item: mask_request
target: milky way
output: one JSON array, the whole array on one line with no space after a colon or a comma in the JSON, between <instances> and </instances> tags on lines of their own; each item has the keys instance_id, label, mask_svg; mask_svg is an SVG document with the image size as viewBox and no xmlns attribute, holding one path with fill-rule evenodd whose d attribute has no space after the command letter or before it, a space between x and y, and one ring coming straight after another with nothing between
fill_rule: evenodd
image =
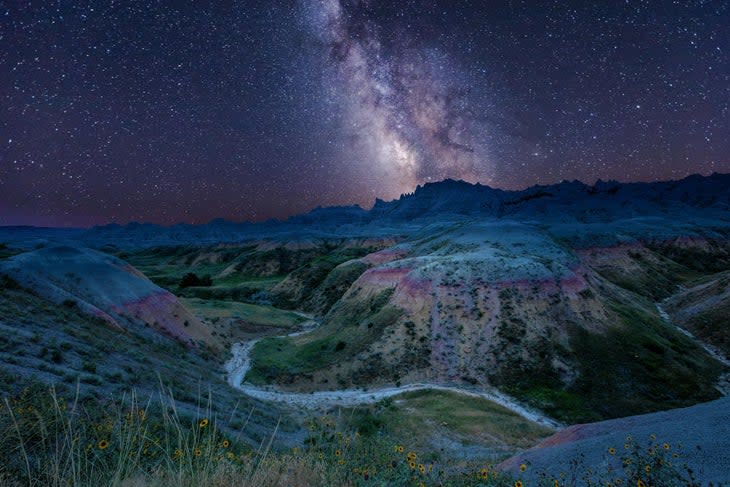
<instances>
[{"instance_id":1,"label":"milky way","mask_svg":"<svg viewBox=\"0 0 730 487\"><path fill-rule=\"evenodd\" d=\"M414 190L417 185L450 177L510 189L577 179L590 184L597 180L645 181L675 179L694 173L730 172L730 3L721 1L645 2L582 2L507 0L311 0L192 2L157 1L111 2L107 0L0 2L0 224L83 226L113 222L204 223L218 217L239 221L283 218L321 206L358 204L369 208L377 198L390 199Z\"/></svg>"},{"instance_id":2,"label":"milky way","mask_svg":"<svg viewBox=\"0 0 730 487\"><path fill-rule=\"evenodd\" d=\"M419 183L448 177L470 181L490 182L490 162L483 140L486 129L472 116L466 87L456 74L460 70L445 52L413 45L412 39L399 35L386 53L378 32L378 26L371 22L356 22L345 10L339 0L304 0L301 5L303 15L332 63L332 72L325 76L323 89L338 96L347 115L343 128L350 134L354 152L358 155L365 171L375 173L375 179L382 181L381 197L394 197L411 190Z\"/></svg>"}]
</instances>

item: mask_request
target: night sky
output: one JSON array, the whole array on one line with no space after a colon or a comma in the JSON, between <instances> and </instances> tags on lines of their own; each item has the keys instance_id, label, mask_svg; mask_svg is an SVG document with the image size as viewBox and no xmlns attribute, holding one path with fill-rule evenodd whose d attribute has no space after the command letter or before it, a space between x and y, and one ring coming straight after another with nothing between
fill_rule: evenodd
<instances>
[{"instance_id":1,"label":"night sky","mask_svg":"<svg viewBox=\"0 0 730 487\"><path fill-rule=\"evenodd\" d=\"M24 2L0 0L0 224L83 226L112 222L203 223L219 216L237 221L289 216L319 206L356 203L369 208L376 197L390 200L420 184L450 177L509 189L576 179L658 180L679 178L692 173L730 172L730 1L425 1L328 0L272 1L50 1Z\"/></svg>"}]
</instances>

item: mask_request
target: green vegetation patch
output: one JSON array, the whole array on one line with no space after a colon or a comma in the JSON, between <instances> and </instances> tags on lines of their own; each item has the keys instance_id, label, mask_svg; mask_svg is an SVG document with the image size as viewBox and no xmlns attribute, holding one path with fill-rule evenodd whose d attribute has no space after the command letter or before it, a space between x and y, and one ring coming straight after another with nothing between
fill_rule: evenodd
<instances>
[{"instance_id":1,"label":"green vegetation patch","mask_svg":"<svg viewBox=\"0 0 730 487\"><path fill-rule=\"evenodd\" d=\"M294 337L267 338L257 343L252 350L252 367L245 380L255 383L292 382L295 375L309 373L341 361L349 360L378 338L385 328L395 323L402 314L400 309L387 304L394 289L388 289L362 300L350 300L338 303L327 316L322 326L310 333Z\"/></svg>"},{"instance_id":2,"label":"green vegetation patch","mask_svg":"<svg viewBox=\"0 0 730 487\"><path fill-rule=\"evenodd\" d=\"M217 300L209 300L197 298L182 298L183 304L196 315L200 316L209 321L226 318L242 320L253 325L279 328L292 329L305 320L305 318L293 312L279 309L270 306L258 305L240 302Z\"/></svg>"},{"instance_id":3,"label":"green vegetation patch","mask_svg":"<svg viewBox=\"0 0 730 487\"><path fill-rule=\"evenodd\" d=\"M343 246L341 241L333 241L314 248L292 249L281 247L259 251L255 245L245 245L229 247L185 245L181 246L152 248L117 254L141 271L156 284L180 296L192 298L256 302L271 300L279 307L310 310L317 313L324 312L340 297L359 274L353 276L356 267L348 267L346 272L336 272L330 278L330 273L340 264L363 256L379 248L375 247ZM291 280L293 285L280 289L272 296L269 291L286 279ZM189 278L194 274L199 280Z\"/></svg>"},{"instance_id":4,"label":"green vegetation patch","mask_svg":"<svg viewBox=\"0 0 730 487\"><path fill-rule=\"evenodd\" d=\"M657 253L677 263L702 274L713 273L730 270L730 244L725 240L720 240L706 239L706 245L700 246L693 246L660 242L656 243L648 243L647 247Z\"/></svg>"},{"instance_id":5,"label":"green vegetation patch","mask_svg":"<svg viewBox=\"0 0 730 487\"><path fill-rule=\"evenodd\" d=\"M350 286L368 267L365 263L354 260L344 265L340 265L350 260L354 253L350 252L316 260L294 271L289 277L297 285L292 289L283 290L274 295L274 303L281 307L305 309L317 313L323 313L329 310L342 296Z\"/></svg>"},{"instance_id":6,"label":"green vegetation patch","mask_svg":"<svg viewBox=\"0 0 730 487\"><path fill-rule=\"evenodd\" d=\"M663 299L675 292L678 284L695 278L699 275L696 270L677 263L661 254L650 254L651 258L646 258L641 252L629 252L629 256L638 264L643 272L628 272L619 268L604 268L596 270L600 275L609 281L623 288L655 301Z\"/></svg>"},{"instance_id":7,"label":"green vegetation patch","mask_svg":"<svg viewBox=\"0 0 730 487\"><path fill-rule=\"evenodd\" d=\"M466 445L482 445L501 452L503 456L520 449L531 447L553 432L549 429L538 425L489 400L446 391L424 390L405 393L370 407L358 409L353 412L351 423L353 428L365 434L385 433L399 439L420 449L426 449L436 436L446 435Z\"/></svg>"},{"instance_id":8,"label":"green vegetation patch","mask_svg":"<svg viewBox=\"0 0 730 487\"><path fill-rule=\"evenodd\" d=\"M666 325L655 315L614 302L612 309L621 320L621 325L610 329L604 334L594 334L581 329L573 330L572 348L579 367L580 376L569 391L584 398L589 409L604 418L611 418L687 406L700 402L712 400L720 395L713 385L724 367L717 362L708 359L707 354L689 339L673 328Z\"/></svg>"},{"instance_id":9,"label":"green vegetation patch","mask_svg":"<svg viewBox=\"0 0 730 487\"><path fill-rule=\"evenodd\" d=\"M689 330L699 338L720 350L726 357L730 357L730 302L724 302L719 305L698 314L689 319L686 326Z\"/></svg>"}]
</instances>

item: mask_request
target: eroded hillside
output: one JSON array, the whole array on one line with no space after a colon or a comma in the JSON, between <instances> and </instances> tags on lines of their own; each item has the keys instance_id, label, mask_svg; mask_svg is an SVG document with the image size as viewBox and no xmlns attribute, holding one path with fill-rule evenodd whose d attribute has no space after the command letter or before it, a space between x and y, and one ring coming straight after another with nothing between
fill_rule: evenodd
<instances>
[{"instance_id":1,"label":"eroded hillside","mask_svg":"<svg viewBox=\"0 0 730 487\"><path fill-rule=\"evenodd\" d=\"M716 382L724 367L691 339L661 319L653 302L678 290L677 285L709 270L671 259L673 252L690 252L709 260L726 252L727 245L695 237L690 247L685 239L582 248L533 225L505 222L461 223L424 234L339 266L365 269L324 316L321 328L302 336L265 339L253 348L254 365L247 378L256 383L272 382L290 390L308 390L368 387L424 381L481 387L496 386L568 422L625 415L690 404L717 397Z\"/></svg>"}]
</instances>

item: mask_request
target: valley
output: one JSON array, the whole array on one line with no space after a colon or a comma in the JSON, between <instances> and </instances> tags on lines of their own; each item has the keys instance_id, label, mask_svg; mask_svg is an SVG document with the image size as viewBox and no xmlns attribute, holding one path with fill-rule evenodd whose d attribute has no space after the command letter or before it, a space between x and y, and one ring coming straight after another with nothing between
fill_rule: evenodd
<instances>
[{"instance_id":1,"label":"valley","mask_svg":"<svg viewBox=\"0 0 730 487\"><path fill-rule=\"evenodd\" d=\"M667 183L587 186L572 182L513 193L452 181L428 185L389 203L379 202L368 212L344 208L321 209L281 222L256 225L215 222L201 227L109 226L57 238L27 231L18 239L8 239L0 260L0 305L2 388L6 393L53 384L70 395L76 386L86 398L102 404L131 387L151 397L159 387L171 391L180 410L195 416L207 399L225 430L236 431L247 445L261 445L273 430L275 448L298 447L310 437L305 424L314 416L334 417L338 427L391 437L447 458L499 462L534 446L565 427L694 406L727 396L730 369L727 320L730 303L730 195L727 175Z\"/></svg>"}]
</instances>

